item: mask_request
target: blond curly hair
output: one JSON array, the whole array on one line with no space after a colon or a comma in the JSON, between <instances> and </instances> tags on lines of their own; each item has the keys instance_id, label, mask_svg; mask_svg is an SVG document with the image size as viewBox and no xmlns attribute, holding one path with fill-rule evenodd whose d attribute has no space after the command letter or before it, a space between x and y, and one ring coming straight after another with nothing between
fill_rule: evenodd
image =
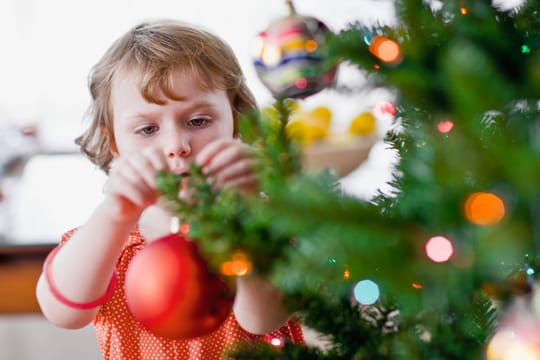
<instances>
[{"instance_id":1,"label":"blond curly hair","mask_svg":"<svg viewBox=\"0 0 540 360\"><path fill-rule=\"evenodd\" d=\"M159 104L164 103L156 96L158 89L170 99L175 99L172 89L172 74L179 69L193 73L206 88L225 90L231 104L236 129L241 114L256 107L254 96L248 88L242 71L237 59L230 46L217 36L209 32L181 22L170 20L158 20L151 22L144 22L134 27L113 43L89 74L88 83L91 96L91 102L86 115L89 124L86 129L75 141L80 147L82 152L95 164L108 174L113 157L110 147L114 142L114 136L111 97L112 84L116 75L123 70L134 70L137 74L137 83L142 95L147 101Z\"/></svg>"}]
</instances>

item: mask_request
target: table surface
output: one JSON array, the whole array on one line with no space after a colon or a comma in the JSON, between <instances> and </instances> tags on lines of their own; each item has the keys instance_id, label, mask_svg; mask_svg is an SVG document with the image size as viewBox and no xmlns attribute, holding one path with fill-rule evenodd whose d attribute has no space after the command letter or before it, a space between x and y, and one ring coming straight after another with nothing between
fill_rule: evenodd
<instances>
[{"instance_id":1,"label":"table surface","mask_svg":"<svg viewBox=\"0 0 540 360\"><path fill-rule=\"evenodd\" d=\"M0 314L10 314L39 313L40 309L35 296L35 287L41 271L44 259L55 244L22 245L0 244Z\"/></svg>"}]
</instances>

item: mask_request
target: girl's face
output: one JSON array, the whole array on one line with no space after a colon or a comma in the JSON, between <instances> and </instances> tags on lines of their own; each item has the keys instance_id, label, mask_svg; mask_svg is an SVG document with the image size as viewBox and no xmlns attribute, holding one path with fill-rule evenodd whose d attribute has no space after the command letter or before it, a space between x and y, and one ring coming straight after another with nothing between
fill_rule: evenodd
<instances>
[{"instance_id":1,"label":"girl's face","mask_svg":"<svg viewBox=\"0 0 540 360\"><path fill-rule=\"evenodd\" d=\"M113 127L115 136L111 149L114 156L139 151L148 147L152 147L162 151L172 171L176 173L182 173L188 170L190 163L194 161L197 154L210 142L219 138L233 138L234 130L233 112L225 90L210 90L203 87L198 79L187 73L177 71L174 75L174 93L179 100L171 100L160 93L158 97L166 102L162 105L148 102L141 94L135 82L135 72L126 71L113 81L112 92Z\"/></svg>"}]
</instances>

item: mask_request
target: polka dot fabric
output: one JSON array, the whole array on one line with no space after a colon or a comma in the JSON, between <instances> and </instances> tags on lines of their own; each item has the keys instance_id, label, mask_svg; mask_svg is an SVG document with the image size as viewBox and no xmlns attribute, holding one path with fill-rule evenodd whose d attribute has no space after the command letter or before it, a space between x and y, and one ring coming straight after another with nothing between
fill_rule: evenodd
<instances>
[{"instance_id":1,"label":"polka dot fabric","mask_svg":"<svg viewBox=\"0 0 540 360\"><path fill-rule=\"evenodd\" d=\"M260 340L270 343L274 339L287 340L294 343L305 343L300 325L295 321L290 321L281 328L271 333L264 335L254 335L242 329L232 312L221 327L215 332L206 336L185 340L178 340L159 337L150 332L134 319L128 309L124 289L125 276L128 265L136 253L146 244L143 237L136 228L130 235L125 245L117 264L118 280L118 286L113 296L102 306L93 323L96 330L98 342L105 360L159 360L182 359L199 360L226 359L226 352L235 350L238 345ZM62 238L62 242L67 241L74 233L75 229L66 233Z\"/></svg>"}]
</instances>

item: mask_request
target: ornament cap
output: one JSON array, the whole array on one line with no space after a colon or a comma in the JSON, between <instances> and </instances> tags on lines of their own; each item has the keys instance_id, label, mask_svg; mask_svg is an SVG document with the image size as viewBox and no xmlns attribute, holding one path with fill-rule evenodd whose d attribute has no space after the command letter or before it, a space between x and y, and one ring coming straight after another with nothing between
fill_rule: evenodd
<instances>
[{"instance_id":1,"label":"ornament cap","mask_svg":"<svg viewBox=\"0 0 540 360\"><path fill-rule=\"evenodd\" d=\"M292 16L297 14L293 3L292 0L286 0L285 2L288 9L289 16Z\"/></svg>"}]
</instances>

